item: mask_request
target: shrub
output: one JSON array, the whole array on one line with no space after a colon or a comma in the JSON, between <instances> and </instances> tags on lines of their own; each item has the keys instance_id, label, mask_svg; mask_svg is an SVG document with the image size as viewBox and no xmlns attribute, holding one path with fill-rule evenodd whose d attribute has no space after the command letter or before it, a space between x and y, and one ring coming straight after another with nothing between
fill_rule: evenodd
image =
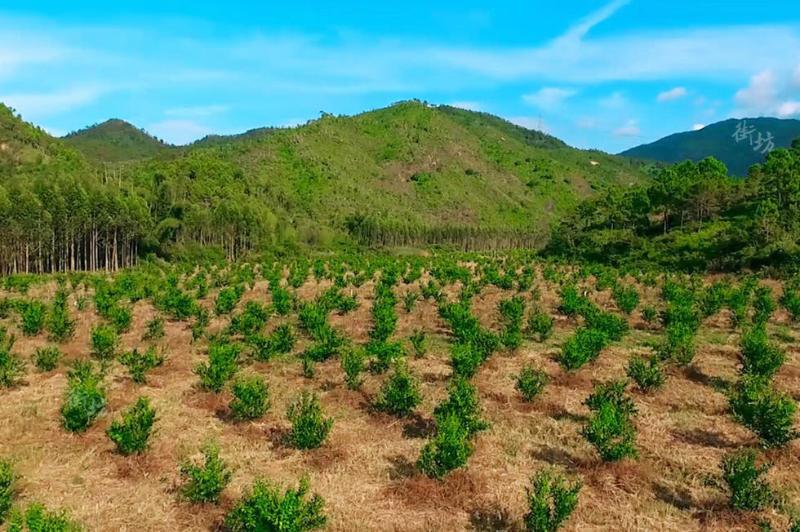
<instances>
[{"instance_id":1,"label":"shrub","mask_svg":"<svg viewBox=\"0 0 800 532\"><path fill-rule=\"evenodd\" d=\"M786 358L785 354L780 348L769 341L765 325L763 323L749 329L742 334L740 359L742 364L742 371L746 374L771 378L782 366Z\"/></svg>"},{"instance_id":2,"label":"shrub","mask_svg":"<svg viewBox=\"0 0 800 532\"><path fill-rule=\"evenodd\" d=\"M744 425L757 434L766 447L781 447L798 436L794 428L794 420L797 408L794 400L789 395L775 390L770 382L762 377L745 375L739 381L732 392L729 399L731 409L735 418Z\"/></svg>"},{"instance_id":3,"label":"shrub","mask_svg":"<svg viewBox=\"0 0 800 532\"><path fill-rule=\"evenodd\" d=\"M154 346L150 346L146 351L141 352L136 348L122 355L119 360L127 368L132 380L138 384L146 384L146 375L148 371L162 365L164 361L164 357L158 352Z\"/></svg>"},{"instance_id":4,"label":"shrub","mask_svg":"<svg viewBox=\"0 0 800 532\"><path fill-rule=\"evenodd\" d=\"M195 372L200 378L201 387L206 390L218 393L223 389L225 385L235 374L238 370L238 361L240 350L239 345L228 343L212 343L209 347L208 362L202 363L195 368Z\"/></svg>"},{"instance_id":5,"label":"shrub","mask_svg":"<svg viewBox=\"0 0 800 532\"><path fill-rule=\"evenodd\" d=\"M613 298L620 310L629 316L634 311L639 304L640 300L639 294L635 286L624 286L618 283L614 287L612 293Z\"/></svg>"},{"instance_id":6,"label":"shrub","mask_svg":"<svg viewBox=\"0 0 800 532\"><path fill-rule=\"evenodd\" d=\"M53 371L57 366L62 354L60 350L57 346L49 346L47 347L42 347L37 349L34 355L34 363L37 369L42 372L46 372Z\"/></svg>"},{"instance_id":7,"label":"shrub","mask_svg":"<svg viewBox=\"0 0 800 532\"><path fill-rule=\"evenodd\" d=\"M656 308L652 306L647 306L642 308L641 315L642 313L642 318L646 323L650 325L654 324L658 320L659 314Z\"/></svg>"},{"instance_id":8,"label":"shrub","mask_svg":"<svg viewBox=\"0 0 800 532\"><path fill-rule=\"evenodd\" d=\"M333 419L324 417L318 395L304 391L301 395L290 404L286 415L292 426L290 440L297 449L312 449L321 446L327 437L333 425Z\"/></svg>"},{"instance_id":9,"label":"shrub","mask_svg":"<svg viewBox=\"0 0 800 532\"><path fill-rule=\"evenodd\" d=\"M525 303L523 298L517 295L513 298L501 301L499 305L499 310L501 315L504 328L500 336L501 343L508 349L516 349L522 344L522 327L525 311Z\"/></svg>"},{"instance_id":10,"label":"shrub","mask_svg":"<svg viewBox=\"0 0 800 532\"><path fill-rule=\"evenodd\" d=\"M730 454L723 458L722 467L723 479L727 486L730 494L730 504L734 509L752 511L763 509L772 502L774 498L770 487L763 477L769 469L770 465L756 466L756 452L749 449Z\"/></svg>"},{"instance_id":11,"label":"shrub","mask_svg":"<svg viewBox=\"0 0 800 532\"><path fill-rule=\"evenodd\" d=\"M466 431L471 435L486 429L490 425L481 418L480 407L476 389L467 379L455 377L450 383L448 398L437 406L434 411L434 417L440 425L448 416L453 415L458 417Z\"/></svg>"},{"instance_id":12,"label":"shrub","mask_svg":"<svg viewBox=\"0 0 800 532\"><path fill-rule=\"evenodd\" d=\"M261 361L268 361L274 354L284 354L292 351L296 342L294 331L290 325L284 324L276 327L268 336L254 335L248 336L247 341L255 347L254 357Z\"/></svg>"},{"instance_id":13,"label":"shrub","mask_svg":"<svg viewBox=\"0 0 800 532\"><path fill-rule=\"evenodd\" d=\"M586 423L583 429L583 435L589 442L595 446L604 461L615 461L628 457L636 457L635 441L636 431L630 417L636 412L631 400L625 396L625 381L616 381L610 383L598 385L585 403L592 410L592 415Z\"/></svg>"},{"instance_id":14,"label":"shrub","mask_svg":"<svg viewBox=\"0 0 800 532\"><path fill-rule=\"evenodd\" d=\"M561 301L559 306L559 310L564 316L573 317L584 313L587 307L591 305L591 302L584 296L580 295L576 286L572 285L567 285L561 289Z\"/></svg>"},{"instance_id":15,"label":"shrub","mask_svg":"<svg viewBox=\"0 0 800 532\"><path fill-rule=\"evenodd\" d=\"M589 328L595 329L603 333L609 341L620 341L628 330L628 325L626 320L621 317L614 314L593 309L585 314L586 323Z\"/></svg>"},{"instance_id":16,"label":"shrub","mask_svg":"<svg viewBox=\"0 0 800 532\"><path fill-rule=\"evenodd\" d=\"M472 343L456 343L451 346L451 358L450 363L453 369L454 376L466 378L470 378L475 375L484 360L483 355Z\"/></svg>"},{"instance_id":17,"label":"shrub","mask_svg":"<svg viewBox=\"0 0 800 532\"><path fill-rule=\"evenodd\" d=\"M292 308L293 300L291 293L285 288L276 285L271 287L272 302L272 306L276 314L284 316L289 314Z\"/></svg>"},{"instance_id":18,"label":"shrub","mask_svg":"<svg viewBox=\"0 0 800 532\"><path fill-rule=\"evenodd\" d=\"M442 478L449 472L465 465L474 450L470 439L470 433L458 415L452 413L437 421L437 429L435 435L423 448L416 466L425 474L432 478Z\"/></svg>"},{"instance_id":19,"label":"shrub","mask_svg":"<svg viewBox=\"0 0 800 532\"><path fill-rule=\"evenodd\" d=\"M363 349L356 347L350 347L343 350L340 356L340 360L342 369L345 374L346 383L348 388L354 390L360 387L362 380L361 375L365 367L365 363L366 355Z\"/></svg>"},{"instance_id":20,"label":"shrub","mask_svg":"<svg viewBox=\"0 0 800 532\"><path fill-rule=\"evenodd\" d=\"M388 370L392 362L403 357L405 353L404 349L401 343L397 342L370 342L367 346L367 352L372 357L371 364L371 370L377 373L382 373Z\"/></svg>"},{"instance_id":21,"label":"shrub","mask_svg":"<svg viewBox=\"0 0 800 532\"><path fill-rule=\"evenodd\" d=\"M528 507L529 511L524 518L525 527L528 532L554 532L560 528L577 506L579 493L582 487L580 482L569 483L561 476L554 472L548 471L541 471L536 473L531 482L531 486L527 491Z\"/></svg>"},{"instance_id":22,"label":"shrub","mask_svg":"<svg viewBox=\"0 0 800 532\"><path fill-rule=\"evenodd\" d=\"M781 298L780 302L789 313L793 321L797 321L800 320L800 291L794 286L790 287L786 287Z\"/></svg>"},{"instance_id":23,"label":"shrub","mask_svg":"<svg viewBox=\"0 0 800 532\"><path fill-rule=\"evenodd\" d=\"M235 307L241 298L244 290L243 286L237 285L238 286L226 287L220 290L215 301L215 313L218 315L222 315L229 314Z\"/></svg>"},{"instance_id":24,"label":"shrub","mask_svg":"<svg viewBox=\"0 0 800 532\"><path fill-rule=\"evenodd\" d=\"M203 458L203 464L199 465L187 460L181 464L180 471L185 480L180 493L189 501L197 503L217 503L221 493L229 483L233 474L219 455L219 448L216 444L209 442L202 447Z\"/></svg>"},{"instance_id":25,"label":"shrub","mask_svg":"<svg viewBox=\"0 0 800 532\"><path fill-rule=\"evenodd\" d=\"M76 325L75 321L70 318L67 300L67 293L63 290L58 290L51 308L47 317L47 329L51 340L57 342L61 342L65 341L73 336Z\"/></svg>"},{"instance_id":26,"label":"shrub","mask_svg":"<svg viewBox=\"0 0 800 532\"><path fill-rule=\"evenodd\" d=\"M626 372L629 378L633 379L639 388L644 392L648 392L660 388L663 384L665 379L660 360L656 357L650 357L646 358L638 356L633 356L630 360Z\"/></svg>"},{"instance_id":27,"label":"shrub","mask_svg":"<svg viewBox=\"0 0 800 532\"><path fill-rule=\"evenodd\" d=\"M20 309L22 321L21 326L22 331L25 336L34 336L40 333L44 326L46 314L46 307L42 302L33 300L31 301L23 302Z\"/></svg>"},{"instance_id":28,"label":"shrub","mask_svg":"<svg viewBox=\"0 0 800 532\"><path fill-rule=\"evenodd\" d=\"M66 430L73 432L83 432L89 427L106 406L106 398L105 391L102 385L102 374L95 372L91 362L76 362L68 374L68 385L65 402L62 406L61 411L62 424Z\"/></svg>"},{"instance_id":29,"label":"shrub","mask_svg":"<svg viewBox=\"0 0 800 532\"><path fill-rule=\"evenodd\" d=\"M138 454L145 451L156 417L155 411L152 407L148 398L140 397L134 405L124 412L121 419L114 420L106 432L108 436L116 445L118 452L124 455Z\"/></svg>"},{"instance_id":30,"label":"shrub","mask_svg":"<svg viewBox=\"0 0 800 532\"><path fill-rule=\"evenodd\" d=\"M777 305L773 297L772 290L766 286L760 286L755 289L753 300L753 310L754 308L753 321L756 324L761 324L766 323L777 308Z\"/></svg>"},{"instance_id":31,"label":"shrub","mask_svg":"<svg viewBox=\"0 0 800 532\"><path fill-rule=\"evenodd\" d=\"M421 358L425 355L427 348L427 336L425 332L421 330L416 330L409 336L409 340L414 350L414 353L417 358Z\"/></svg>"},{"instance_id":32,"label":"shrub","mask_svg":"<svg viewBox=\"0 0 800 532\"><path fill-rule=\"evenodd\" d=\"M596 359L602 350L608 344L608 337L602 332L592 328L586 328L582 327L577 330L575 334L565 344L562 349L561 357L559 359L560 364L569 371L573 371L578 369L587 363Z\"/></svg>"},{"instance_id":33,"label":"shrub","mask_svg":"<svg viewBox=\"0 0 800 532\"><path fill-rule=\"evenodd\" d=\"M117 304L112 307L107 315L107 317L117 333L122 333L130 329L132 321L132 310L129 306L125 306Z\"/></svg>"},{"instance_id":34,"label":"shrub","mask_svg":"<svg viewBox=\"0 0 800 532\"><path fill-rule=\"evenodd\" d=\"M92 328L91 334L92 354L97 358L104 361L110 360L115 356L119 340L117 331L112 327L108 325L99 325Z\"/></svg>"},{"instance_id":35,"label":"shrub","mask_svg":"<svg viewBox=\"0 0 800 532\"><path fill-rule=\"evenodd\" d=\"M151 341L163 338L165 334L164 324L164 320L161 316L157 316L146 322L146 329L142 339L144 341Z\"/></svg>"},{"instance_id":36,"label":"shrub","mask_svg":"<svg viewBox=\"0 0 800 532\"><path fill-rule=\"evenodd\" d=\"M225 527L233 532L259 532L264 531L287 532L303 532L323 528L327 521L324 511L324 500L317 494L308 497L309 486L307 479L302 479L297 489L287 489L282 493L280 488L273 484L258 480L244 497L228 514L225 519Z\"/></svg>"},{"instance_id":37,"label":"shrub","mask_svg":"<svg viewBox=\"0 0 800 532\"><path fill-rule=\"evenodd\" d=\"M665 360L671 360L680 365L689 365L695 356L695 345L696 329L690 324L676 322L667 326L666 331L666 336L663 343L657 349L658 355Z\"/></svg>"},{"instance_id":38,"label":"shrub","mask_svg":"<svg viewBox=\"0 0 800 532\"><path fill-rule=\"evenodd\" d=\"M375 404L378 409L399 417L408 416L421 401L420 385L417 379L413 377L404 363L398 362L395 366L394 372L384 384L381 389Z\"/></svg>"},{"instance_id":39,"label":"shrub","mask_svg":"<svg viewBox=\"0 0 800 532\"><path fill-rule=\"evenodd\" d=\"M266 412L270 405L269 398L269 390L265 381L260 376L251 376L238 379L233 385L231 390L234 397L230 404L230 408L234 419L240 420L250 420L259 418Z\"/></svg>"},{"instance_id":40,"label":"shrub","mask_svg":"<svg viewBox=\"0 0 800 532\"><path fill-rule=\"evenodd\" d=\"M0 386L5 388L14 386L24 374L25 362L18 356L10 352L15 342L15 336L6 334L6 330L0 327Z\"/></svg>"},{"instance_id":41,"label":"shrub","mask_svg":"<svg viewBox=\"0 0 800 532\"><path fill-rule=\"evenodd\" d=\"M52 511L47 510L44 506L38 503L31 503L24 513L20 510L14 512L9 521L8 532L20 532L24 531L33 532L81 532L84 528L71 519L68 513L64 510Z\"/></svg>"},{"instance_id":42,"label":"shrub","mask_svg":"<svg viewBox=\"0 0 800 532\"><path fill-rule=\"evenodd\" d=\"M403 300L403 307L406 313L410 313L414 308L418 300L419 296L418 292L409 291L404 294Z\"/></svg>"},{"instance_id":43,"label":"shrub","mask_svg":"<svg viewBox=\"0 0 800 532\"><path fill-rule=\"evenodd\" d=\"M17 476L14 471L11 462L4 460L0 460L0 525L4 522L6 517L12 506L16 492Z\"/></svg>"},{"instance_id":44,"label":"shrub","mask_svg":"<svg viewBox=\"0 0 800 532\"><path fill-rule=\"evenodd\" d=\"M231 333L238 333L246 336L258 333L264 328L269 317L269 311L265 306L253 301L248 301L245 306L243 311L239 314L233 317L230 324L230 329Z\"/></svg>"},{"instance_id":45,"label":"shrub","mask_svg":"<svg viewBox=\"0 0 800 532\"><path fill-rule=\"evenodd\" d=\"M543 371L535 369L529 365L525 365L516 379L516 388L521 394L525 401L531 402L539 395L549 381L547 374Z\"/></svg>"},{"instance_id":46,"label":"shrub","mask_svg":"<svg viewBox=\"0 0 800 532\"><path fill-rule=\"evenodd\" d=\"M540 342L546 341L552 334L554 327L554 320L552 316L536 308L529 317L527 327L527 332L536 338Z\"/></svg>"}]
</instances>

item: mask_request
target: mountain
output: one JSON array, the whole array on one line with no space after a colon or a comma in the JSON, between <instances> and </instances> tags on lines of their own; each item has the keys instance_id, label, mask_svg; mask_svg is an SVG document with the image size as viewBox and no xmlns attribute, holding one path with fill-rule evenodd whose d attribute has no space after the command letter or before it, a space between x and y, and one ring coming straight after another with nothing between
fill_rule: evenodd
<instances>
[{"instance_id":1,"label":"mountain","mask_svg":"<svg viewBox=\"0 0 800 532\"><path fill-rule=\"evenodd\" d=\"M699 130L674 134L652 143L643 145L624 151L619 155L632 158L672 163L688 160L697 161L712 155L726 164L732 176L746 176L750 166L764 161L765 157L763 151L767 144L763 144L758 150L760 133L762 140L771 135L775 148L788 148L794 139L800 138L800 120L769 118L762 118L731 119L709 125ZM737 132L743 133L737 136Z\"/></svg>"},{"instance_id":2,"label":"mountain","mask_svg":"<svg viewBox=\"0 0 800 532\"><path fill-rule=\"evenodd\" d=\"M69 134L63 137L63 141L86 156L89 160L97 162L117 162L141 160L158 156L174 148L144 131L123 120L111 119Z\"/></svg>"},{"instance_id":3,"label":"mountain","mask_svg":"<svg viewBox=\"0 0 800 532\"><path fill-rule=\"evenodd\" d=\"M213 247L231 258L250 251L308 247L320 249L358 244L389 247L442 245L462 249L489 249L543 245L552 223L584 199L617 185L632 186L648 179L638 162L596 151L578 150L549 135L522 128L492 115L410 101L353 116L326 115L297 128L267 129L178 148L168 146L117 120L57 140L8 111L0 120L0 221L0 254L6 253L12 267L48 271L56 264L94 267L112 259L126 265L138 253L172 254L203 251ZM129 163L99 170L97 161L124 161Z\"/></svg>"}]
</instances>

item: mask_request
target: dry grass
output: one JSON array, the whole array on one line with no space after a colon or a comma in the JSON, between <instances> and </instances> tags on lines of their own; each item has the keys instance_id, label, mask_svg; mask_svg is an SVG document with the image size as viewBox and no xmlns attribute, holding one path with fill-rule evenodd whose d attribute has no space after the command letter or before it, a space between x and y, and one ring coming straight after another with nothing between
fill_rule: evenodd
<instances>
[{"instance_id":1,"label":"dry grass","mask_svg":"<svg viewBox=\"0 0 800 532\"><path fill-rule=\"evenodd\" d=\"M584 480L580 503L567 528L571 530L753 530L758 518L728 511L718 478L720 458L732 449L755 444L753 436L728 416L726 399L712 384L736 378L736 338L723 314L708 320L701 331L702 344L691 369L672 370L664 388L651 395L636 394L639 460L605 465L579 434L587 410L582 403L596 381L623 377L628 357L660 333L643 324L637 312L630 320L635 329L624 341L605 350L597 362L572 375L563 374L553 356L577 324L559 317L555 336L544 344L528 343L514 353L497 353L480 371L475 380L490 429L477 435L475 452L467 467L438 482L417 474L414 463L432 428L432 409L445 396L449 373L446 330L432 302L419 301L411 314L399 308L398 339L420 328L432 336L428 356L410 360L411 370L421 378L424 400L417 415L403 421L374 412L370 405L384 377L367 375L361 391L346 390L337 360L319 364L314 379L303 379L299 362L292 355L250 365L246 370L264 375L270 386L272 408L262 419L247 424L227 421L228 393L216 395L197 390L193 367L204 358L204 344L192 344L188 324L167 321L165 339L160 342L168 357L164 365L150 373L147 386L133 385L121 366L115 365L108 380L109 408L84 435L70 435L59 426L59 411L66 383L64 365L51 374L38 374L30 364L24 385L0 392L0 456L12 457L22 478L22 498L65 507L90 530L209 530L218 527L226 511L254 478L263 477L289 484L308 474L313 490L324 496L331 530L518 530L525 509L525 489L533 472L552 464ZM217 440L236 473L219 506L198 506L179 501L179 461L197 454L201 444L209 438ZM287 422L284 415L288 402L303 389L315 389L335 423L329 441L321 448L307 453L286 446ZM158 413L157 430L147 454L131 458L119 456L103 432L116 414L142 394L151 398ZM796 442L768 456L775 464L770 478L792 504L800 505L800 444ZM360 306L347 316L331 315L331 323L356 341L365 342L371 325L372 282L356 289ZM551 383L533 404L523 402L514 388L514 375L529 361L551 375ZM79 313L76 337L61 347L69 360L88 356L90 327L99 320L90 309ZM474 312L486 326L497 327L497 302L508 295L491 286L475 299ZM800 397L800 348L788 343L789 360L777 378L778 386ZM123 336L123 348L139 346L146 322L156 313L148 302L136 303L132 330ZM20 337L16 351L28 358L46 339ZM264 282L259 282L242 300L270 301ZM554 291L543 286L542 306L553 313L557 298ZM314 297L328 286L310 282L298 292L304 298ZM607 293L593 295L599 305L614 308ZM774 321L797 337L783 314ZM214 319L211 330L222 328L227 319ZM768 515L777 524L786 526L782 516ZM272 317L269 327L282 321Z\"/></svg>"}]
</instances>

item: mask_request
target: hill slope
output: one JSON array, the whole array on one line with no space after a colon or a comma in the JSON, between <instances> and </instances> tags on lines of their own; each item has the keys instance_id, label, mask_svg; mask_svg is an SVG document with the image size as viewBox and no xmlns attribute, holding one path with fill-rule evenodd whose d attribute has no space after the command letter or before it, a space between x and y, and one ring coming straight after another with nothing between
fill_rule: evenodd
<instances>
[{"instance_id":1,"label":"hill slope","mask_svg":"<svg viewBox=\"0 0 800 532\"><path fill-rule=\"evenodd\" d=\"M769 133L773 136L775 147L789 147L794 139L800 138L800 120L769 118L750 118L746 119L730 119L707 126L701 130L674 134L652 143L639 146L621 153L622 156L672 163L688 160L697 161L712 155L727 165L731 176L745 176L750 166L764 161L763 149L756 149L759 132L764 139ZM753 146L750 141L750 135L737 141L736 132L746 123L747 131L752 133Z\"/></svg>"},{"instance_id":2,"label":"hill slope","mask_svg":"<svg viewBox=\"0 0 800 532\"><path fill-rule=\"evenodd\" d=\"M98 162L117 162L139 160L155 157L168 150L172 147L127 122L117 119L110 119L100 124L94 125L67 135L62 139L66 144L81 152L90 160Z\"/></svg>"}]
</instances>

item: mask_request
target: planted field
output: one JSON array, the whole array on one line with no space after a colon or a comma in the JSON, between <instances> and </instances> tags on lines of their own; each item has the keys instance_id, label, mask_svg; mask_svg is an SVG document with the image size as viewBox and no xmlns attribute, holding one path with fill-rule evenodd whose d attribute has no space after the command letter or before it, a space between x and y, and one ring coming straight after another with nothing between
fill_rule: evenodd
<instances>
[{"instance_id":1,"label":"planted field","mask_svg":"<svg viewBox=\"0 0 800 532\"><path fill-rule=\"evenodd\" d=\"M556 530L751 530L796 528L800 500L800 452L795 411L800 392L799 293L793 280L679 276L549 264L520 257L445 256L403 259L353 257L186 268L149 265L110 276L102 274L7 278L0 303L0 516L15 524L43 516L67 531L70 526L93 530Z\"/></svg>"}]
</instances>

